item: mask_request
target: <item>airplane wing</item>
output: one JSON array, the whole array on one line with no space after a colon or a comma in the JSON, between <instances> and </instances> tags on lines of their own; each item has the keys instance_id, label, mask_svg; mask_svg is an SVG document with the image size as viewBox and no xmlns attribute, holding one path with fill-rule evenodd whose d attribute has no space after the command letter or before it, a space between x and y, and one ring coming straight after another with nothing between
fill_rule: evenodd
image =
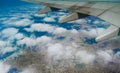
<instances>
[{"instance_id":1,"label":"airplane wing","mask_svg":"<svg viewBox=\"0 0 120 73\"><path fill-rule=\"evenodd\" d=\"M83 2L80 0L23 0L25 1L33 3L40 4L46 6L43 10L42 10L37 14L42 14L47 12L56 11L62 9L70 10L73 12L67 16L64 17L59 20L60 23L62 23L78 19L83 18L89 16L95 16L104 20L111 23L112 25L107 29L105 29L107 30L102 33L104 34L102 34L96 38L97 43L98 42L101 41L106 40L119 35L120 33L120 4L119 0L114 0L116 2L94 2L96 1ZM112 1L112 0L108 0L111 1Z\"/></svg>"}]
</instances>

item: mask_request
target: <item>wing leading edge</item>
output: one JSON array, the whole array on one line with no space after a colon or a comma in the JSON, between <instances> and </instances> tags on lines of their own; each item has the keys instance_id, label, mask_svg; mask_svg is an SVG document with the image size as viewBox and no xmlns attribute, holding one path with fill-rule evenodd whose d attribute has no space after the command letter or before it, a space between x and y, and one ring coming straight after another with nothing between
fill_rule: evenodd
<instances>
[{"instance_id":1,"label":"wing leading edge","mask_svg":"<svg viewBox=\"0 0 120 73\"><path fill-rule=\"evenodd\" d=\"M96 40L97 42L106 40L116 36L120 35L120 3L118 2L92 2L94 1L90 2L82 2L78 0L79 1L67 0L60 0L62 1L58 0L60 1L56 0L43 0L45 1L41 0L23 0L25 1L38 4L45 5L46 7L37 14L43 14L49 12L56 11L61 9L65 9L70 10L73 12L67 16L64 17L59 20L60 23L62 23L75 20L78 19L86 17L90 15L95 16L111 23L112 25L104 31L104 33L97 37Z\"/></svg>"}]
</instances>

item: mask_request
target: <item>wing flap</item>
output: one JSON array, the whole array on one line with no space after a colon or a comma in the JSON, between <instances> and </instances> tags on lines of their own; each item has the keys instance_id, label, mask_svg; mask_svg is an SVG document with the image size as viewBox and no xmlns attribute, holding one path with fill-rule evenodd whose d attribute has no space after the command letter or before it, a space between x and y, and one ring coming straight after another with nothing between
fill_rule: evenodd
<instances>
[{"instance_id":1,"label":"wing flap","mask_svg":"<svg viewBox=\"0 0 120 73\"><path fill-rule=\"evenodd\" d=\"M113 25L110 26L110 27L103 32L103 34L102 34L96 38L97 43L98 42L106 40L111 38L114 37L118 36L120 31L119 28Z\"/></svg>"},{"instance_id":2,"label":"wing flap","mask_svg":"<svg viewBox=\"0 0 120 73\"><path fill-rule=\"evenodd\" d=\"M108 2L110 3L106 2L82 2L79 0L80 1L76 0L75 1L71 0L23 0L29 2L43 5L47 6L46 8L42 10L39 14L46 13L46 12L55 11L50 8L63 9L71 10L73 13L61 19L59 22L61 22L61 23L70 21L85 17L88 15L90 15L98 17L102 19L111 23L112 25L102 34L96 38L96 41L102 41L108 39L112 37L118 36L120 29L119 31L120 27L120 3L114 2ZM79 16L80 13L83 16Z\"/></svg>"},{"instance_id":3,"label":"wing flap","mask_svg":"<svg viewBox=\"0 0 120 73\"><path fill-rule=\"evenodd\" d=\"M44 9L40 10L41 11L37 13L39 14L43 14L49 12L51 12L52 11L50 7L45 7Z\"/></svg>"},{"instance_id":4,"label":"wing flap","mask_svg":"<svg viewBox=\"0 0 120 73\"><path fill-rule=\"evenodd\" d=\"M77 13L75 12L74 12L70 14L61 18L59 21L61 23L67 22L75 20L89 16L89 15Z\"/></svg>"},{"instance_id":5,"label":"wing flap","mask_svg":"<svg viewBox=\"0 0 120 73\"><path fill-rule=\"evenodd\" d=\"M45 9L39 10L41 11L37 13L39 14L43 14L49 12L60 10L58 8L48 7L43 8Z\"/></svg>"}]
</instances>

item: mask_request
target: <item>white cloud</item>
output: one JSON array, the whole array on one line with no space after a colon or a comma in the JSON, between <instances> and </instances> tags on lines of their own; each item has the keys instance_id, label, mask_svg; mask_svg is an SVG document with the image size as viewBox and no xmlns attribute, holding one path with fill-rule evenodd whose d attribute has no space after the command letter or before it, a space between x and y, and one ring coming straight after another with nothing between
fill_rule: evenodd
<instances>
[{"instance_id":1,"label":"white cloud","mask_svg":"<svg viewBox=\"0 0 120 73\"><path fill-rule=\"evenodd\" d=\"M76 58L82 63L88 64L93 63L93 62L95 59L95 55L89 53L85 50L80 50L82 51L78 51L76 54Z\"/></svg>"},{"instance_id":2,"label":"white cloud","mask_svg":"<svg viewBox=\"0 0 120 73\"><path fill-rule=\"evenodd\" d=\"M49 58L48 57L48 61L52 59L54 59L56 61L60 59L61 60L66 59L67 61L75 59L79 60L80 63L89 64L93 63L95 59L95 57L100 57L100 58L106 62L108 62L112 60L112 56L108 52L100 51L97 52L97 56L96 55L96 51L88 52L88 50L87 49L83 50L80 49L83 48L93 49L93 45L86 44L82 41L84 40L80 38L79 35L82 36L84 34L91 36L92 37L97 36L103 32L101 31L105 31L104 30L103 28L89 29L89 31L85 30L81 30L77 31L76 29L68 30L64 28L50 25L48 24L44 24L41 23L37 24L32 24L30 28L25 28L25 30L31 32L36 31L40 32L38 31L48 32L57 35L66 35L64 40L60 41L54 38L59 36L54 36L51 38L52 37L43 36L38 38L26 37L21 33L18 33L18 29L12 28L7 29L2 31L3 34L8 35L14 36L14 38L18 39L17 44L19 45L26 44L28 46L35 46L40 49L45 49L45 53L47 50L47 54L46 54ZM30 20L25 19L17 22L16 25L20 26L26 24L25 26L29 25L28 22ZM35 73L34 69L27 67L29 68L25 68L22 73ZM3 53L14 50L15 48L10 47L7 47L2 51ZM78 23L84 23L85 21L84 19L82 20L75 21ZM2 41L0 41L0 46L5 45L6 45L6 43ZM52 22L51 18L46 18L43 20ZM70 41L70 38L73 38L74 40L75 41ZM95 48L99 47L95 45L94 45ZM83 34L79 34L81 31ZM35 53L39 52L40 54L39 50ZM30 23L31 25L31 22Z\"/></svg>"},{"instance_id":3,"label":"white cloud","mask_svg":"<svg viewBox=\"0 0 120 73\"><path fill-rule=\"evenodd\" d=\"M76 29L72 29L71 32L73 34L78 34L79 33Z\"/></svg>"},{"instance_id":4,"label":"white cloud","mask_svg":"<svg viewBox=\"0 0 120 73\"><path fill-rule=\"evenodd\" d=\"M3 30L2 31L1 33L6 36L14 36L16 33L17 35L18 29L14 28L7 28Z\"/></svg>"},{"instance_id":5,"label":"white cloud","mask_svg":"<svg viewBox=\"0 0 120 73\"><path fill-rule=\"evenodd\" d=\"M0 47L2 47L6 46L6 42L5 41L1 41L0 39Z\"/></svg>"},{"instance_id":6,"label":"white cloud","mask_svg":"<svg viewBox=\"0 0 120 73\"><path fill-rule=\"evenodd\" d=\"M17 26L27 26L32 24L34 22L32 20L26 19L21 19L23 20L16 21L14 25Z\"/></svg>"},{"instance_id":7,"label":"white cloud","mask_svg":"<svg viewBox=\"0 0 120 73\"><path fill-rule=\"evenodd\" d=\"M90 37L95 37L100 35L105 29L103 28L98 28L94 29L89 29L89 31L85 30L80 30L83 34L88 35Z\"/></svg>"},{"instance_id":8,"label":"white cloud","mask_svg":"<svg viewBox=\"0 0 120 73\"><path fill-rule=\"evenodd\" d=\"M24 36L22 33L17 33L15 36L16 39L19 40L25 37Z\"/></svg>"},{"instance_id":9,"label":"white cloud","mask_svg":"<svg viewBox=\"0 0 120 73\"><path fill-rule=\"evenodd\" d=\"M94 24L99 24L100 22L101 21L98 20L94 21Z\"/></svg>"},{"instance_id":10,"label":"white cloud","mask_svg":"<svg viewBox=\"0 0 120 73\"><path fill-rule=\"evenodd\" d=\"M74 58L75 48L70 45L68 46L64 46L66 47L62 50L66 51L64 53L64 58L67 59L73 59Z\"/></svg>"},{"instance_id":11,"label":"white cloud","mask_svg":"<svg viewBox=\"0 0 120 73\"><path fill-rule=\"evenodd\" d=\"M32 67L28 67L26 68L21 72L19 73L36 73L36 70Z\"/></svg>"},{"instance_id":12,"label":"white cloud","mask_svg":"<svg viewBox=\"0 0 120 73\"><path fill-rule=\"evenodd\" d=\"M17 41L17 44L20 45L26 44L28 46L34 46L39 45L41 44L39 43L44 44L51 42L53 40L51 38L46 36L44 36L37 38L33 38L25 37L24 39Z\"/></svg>"},{"instance_id":13,"label":"white cloud","mask_svg":"<svg viewBox=\"0 0 120 73\"><path fill-rule=\"evenodd\" d=\"M36 39L36 42L39 43L47 43L52 41L52 39L51 38L46 36L42 36L42 37Z\"/></svg>"},{"instance_id":14,"label":"white cloud","mask_svg":"<svg viewBox=\"0 0 120 73\"><path fill-rule=\"evenodd\" d=\"M5 47L0 49L0 51L3 55L4 54L7 52L13 51L17 48L13 47L6 47L8 46Z\"/></svg>"},{"instance_id":15,"label":"white cloud","mask_svg":"<svg viewBox=\"0 0 120 73\"><path fill-rule=\"evenodd\" d=\"M42 20L44 21L49 22L55 22L55 19L51 17L46 17Z\"/></svg>"},{"instance_id":16,"label":"white cloud","mask_svg":"<svg viewBox=\"0 0 120 73\"><path fill-rule=\"evenodd\" d=\"M15 23L18 19L18 17L13 17L8 19L7 19L2 22L3 24L8 25L14 25Z\"/></svg>"},{"instance_id":17,"label":"white cloud","mask_svg":"<svg viewBox=\"0 0 120 73\"><path fill-rule=\"evenodd\" d=\"M10 41L8 41L0 40L0 49L7 48L5 47L11 46L11 45Z\"/></svg>"},{"instance_id":18,"label":"white cloud","mask_svg":"<svg viewBox=\"0 0 120 73\"><path fill-rule=\"evenodd\" d=\"M24 30L28 32L31 32L36 31L31 28L24 28Z\"/></svg>"},{"instance_id":19,"label":"white cloud","mask_svg":"<svg viewBox=\"0 0 120 73\"><path fill-rule=\"evenodd\" d=\"M0 73L7 73L9 71L10 67L10 65L8 65L2 62L0 62Z\"/></svg>"},{"instance_id":20,"label":"white cloud","mask_svg":"<svg viewBox=\"0 0 120 73\"><path fill-rule=\"evenodd\" d=\"M45 17L47 15L45 14L36 14L33 16L40 17Z\"/></svg>"},{"instance_id":21,"label":"white cloud","mask_svg":"<svg viewBox=\"0 0 120 73\"><path fill-rule=\"evenodd\" d=\"M56 14L63 15L68 14L64 12L59 12Z\"/></svg>"},{"instance_id":22,"label":"white cloud","mask_svg":"<svg viewBox=\"0 0 120 73\"><path fill-rule=\"evenodd\" d=\"M18 46L19 45L23 45L26 44L28 46L35 46L36 44L36 43L35 39L26 37L24 39L17 41Z\"/></svg>"},{"instance_id":23,"label":"white cloud","mask_svg":"<svg viewBox=\"0 0 120 73\"><path fill-rule=\"evenodd\" d=\"M71 44L67 45L64 44L64 45L60 43L57 43L53 44L49 44L48 47L47 51L48 53L47 52L50 61L51 58L53 62L54 60L56 62L58 60L63 60L61 59L69 60L76 59L74 60L79 60L80 63L89 64L93 64L93 63L95 59L95 54L93 54L89 52L86 51L88 50L80 50L79 48L79 50L73 47L72 46Z\"/></svg>"},{"instance_id":24,"label":"white cloud","mask_svg":"<svg viewBox=\"0 0 120 73\"><path fill-rule=\"evenodd\" d=\"M42 24L38 23L40 24L35 24L31 25L31 26L30 30L29 28L26 30L31 31L37 31L50 32L50 33L54 31L55 27L53 26L51 26L47 24Z\"/></svg>"},{"instance_id":25,"label":"white cloud","mask_svg":"<svg viewBox=\"0 0 120 73\"><path fill-rule=\"evenodd\" d=\"M62 44L58 43L57 44L53 44L49 45L48 50L48 55L50 58L54 58L54 60L57 60L63 58L64 52L63 53L64 49L64 48Z\"/></svg>"},{"instance_id":26,"label":"white cloud","mask_svg":"<svg viewBox=\"0 0 120 73\"><path fill-rule=\"evenodd\" d=\"M21 14L17 15L17 14L15 15L19 17L17 18L21 17L27 19L31 18L32 17L28 14Z\"/></svg>"},{"instance_id":27,"label":"white cloud","mask_svg":"<svg viewBox=\"0 0 120 73\"><path fill-rule=\"evenodd\" d=\"M22 27L30 25L33 23L33 20L27 19L29 18L21 19L20 21L19 17L12 17L12 18L4 20L2 23L7 25L14 26L22 26Z\"/></svg>"},{"instance_id":28,"label":"white cloud","mask_svg":"<svg viewBox=\"0 0 120 73\"><path fill-rule=\"evenodd\" d=\"M78 32L78 31L74 29L70 30L68 30L64 28L60 27L52 26L48 24L44 24L41 23L37 24L30 25L32 26L29 28L25 28L23 29L29 32L37 31L40 32L46 32L51 33L57 35L65 35L73 33L71 34L77 34Z\"/></svg>"},{"instance_id":29,"label":"white cloud","mask_svg":"<svg viewBox=\"0 0 120 73\"><path fill-rule=\"evenodd\" d=\"M67 30L64 28L58 27L60 28L56 28L53 33L53 34L60 35L58 34L63 34L67 33Z\"/></svg>"},{"instance_id":30,"label":"white cloud","mask_svg":"<svg viewBox=\"0 0 120 73\"><path fill-rule=\"evenodd\" d=\"M101 50L97 52L98 57L97 55L97 57L104 61L106 63L113 61L112 60L112 56L110 52L108 51L103 51Z\"/></svg>"}]
</instances>

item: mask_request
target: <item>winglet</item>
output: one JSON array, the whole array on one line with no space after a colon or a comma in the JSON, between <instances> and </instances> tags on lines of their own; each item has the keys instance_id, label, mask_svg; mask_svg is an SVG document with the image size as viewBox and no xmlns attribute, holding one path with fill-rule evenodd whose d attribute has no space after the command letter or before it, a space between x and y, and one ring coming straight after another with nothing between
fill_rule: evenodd
<instances>
[{"instance_id":1,"label":"winglet","mask_svg":"<svg viewBox=\"0 0 120 73\"><path fill-rule=\"evenodd\" d=\"M96 38L97 43L98 42L106 40L111 38L114 37L118 36L120 31L119 29L120 28L113 25L111 25L108 29L104 30L106 31L102 33L104 34L102 34Z\"/></svg>"}]
</instances>

